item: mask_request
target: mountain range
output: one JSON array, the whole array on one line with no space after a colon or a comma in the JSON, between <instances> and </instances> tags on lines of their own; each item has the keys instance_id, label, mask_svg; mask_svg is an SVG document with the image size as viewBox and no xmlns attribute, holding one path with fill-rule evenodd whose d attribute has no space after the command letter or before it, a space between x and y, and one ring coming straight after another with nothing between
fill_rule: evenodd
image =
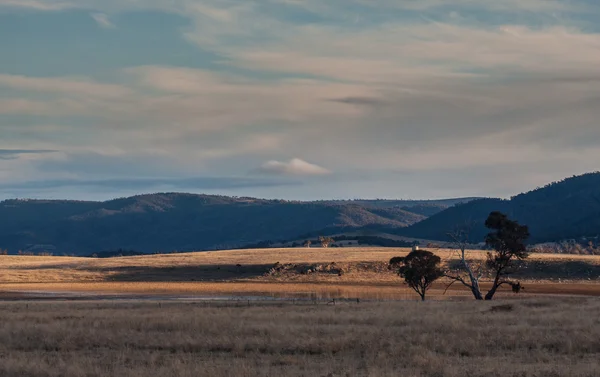
<instances>
[{"instance_id":1,"label":"mountain range","mask_svg":"<svg viewBox=\"0 0 600 377\"><path fill-rule=\"evenodd\" d=\"M548 242L572 238L595 237L600 233L600 173L590 173L566 179L508 199L484 198L465 198L423 201L399 200L366 200L305 202L177 193L142 195L102 202L33 200L9 200L0 202L0 247L10 252L47 250L59 254L87 255L110 250L125 249L148 253L153 252L207 250L242 247L260 242L297 239L301 236L324 234L341 234L365 230L418 239L448 241L447 233L459 227L470 226L472 240L479 243L487 232L483 224L490 211L501 211L531 228L531 242Z\"/></svg>"}]
</instances>

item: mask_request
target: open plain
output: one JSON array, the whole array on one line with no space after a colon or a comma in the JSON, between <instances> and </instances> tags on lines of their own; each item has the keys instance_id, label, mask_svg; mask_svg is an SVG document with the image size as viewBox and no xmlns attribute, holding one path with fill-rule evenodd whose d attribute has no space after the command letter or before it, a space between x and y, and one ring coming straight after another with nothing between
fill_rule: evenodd
<instances>
[{"instance_id":1,"label":"open plain","mask_svg":"<svg viewBox=\"0 0 600 377\"><path fill-rule=\"evenodd\" d=\"M159 376L402 376L594 377L600 369L600 288L600 257L535 254L522 264L515 275L526 287L519 295L503 289L492 302L475 302L465 289L455 284L445 295L446 282L440 282L428 293L431 300L423 303L388 266L390 257L406 255L407 249L370 248L289 249L239 250L113 258L109 259L0 255L0 376L50 377ZM436 250L446 266L456 262L456 251ZM473 251L468 254L472 261L484 261L485 252Z\"/></svg>"},{"instance_id":2,"label":"open plain","mask_svg":"<svg viewBox=\"0 0 600 377\"><path fill-rule=\"evenodd\" d=\"M0 256L0 296L5 298L46 293L181 295L274 296L291 298L306 297L314 298L409 299L417 297L387 265L390 258L407 254L409 249L379 248L301 248L291 249L236 250L112 258L105 259L43 256ZM600 256L549 254L532 254L512 277L522 281L525 287L522 295L545 294L571 294L600 296ZM444 295L446 284L442 279L430 291L430 298L469 297L469 293L461 286L455 285ZM457 262L455 250L435 250L446 266ZM486 255L484 251L470 251L469 259L483 261ZM514 297L508 288L500 292L501 296Z\"/></svg>"},{"instance_id":3,"label":"open plain","mask_svg":"<svg viewBox=\"0 0 600 377\"><path fill-rule=\"evenodd\" d=\"M0 302L0 375L29 377L180 376L341 376L538 377L596 377L600 368L600 300L588 297L563 297L514 300L504 302L444 301L345 302L334 305L305 302L265 302L248 305L244 302L183 302L115 301L77 302L70 301L34 302Z\"/></svg>"}]
</instances>

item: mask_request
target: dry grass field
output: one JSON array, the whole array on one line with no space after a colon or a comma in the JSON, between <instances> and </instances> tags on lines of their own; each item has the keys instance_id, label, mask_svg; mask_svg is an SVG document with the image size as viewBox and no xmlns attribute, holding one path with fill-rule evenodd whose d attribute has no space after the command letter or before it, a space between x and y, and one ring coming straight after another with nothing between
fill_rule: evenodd
<instances>
[{"instance_id":1,"label":"dry grass field","mask_svg":"<svg viewBox=\"0 0 600 377\"><path fill-rule=\"evenodd\" d=\"M237 250L100 259L88 258L23 256L0 256L0 296L8 297L16 292L66 292L154 294L225 294L287 296L302 296L391 299L416 297L401 282L394 272L387 269L387 263L391 257L408 254L409 249L371 248L303 248L289 249ZM533 254L515 277L526 283L525 294L579 294L600 295L600 257L548 254ZM455 252L451 250L436 250L445 263L456 263ZM430 297L441 297L445 284L441 282L432 289ZM448 295L469 297L462 287L455 285ZM472 251L469 257L477 261L485 258L485 252ZM277 271L271 270L278 261L281 268ZM499 294L506 296L513 294L506 290Z\"/></svg>"},{"instance_id":2,"label":"dry grass field","mask_svg":"<svg viewBox=\"0 0 600 377\"><path fill-rule=\"evenodd\" d=\"M455 301L351 303L333 305L304 303L271 303L197 302L193 303L121 302L0 302L0 375L27 377L79 377L118 376L122 377L169 376L320 376L495 377L597 377L600 370L600 302L598 298L571 297L559 299L530 299L505 302L459 302Z\"/></svg>"},{"instance_id":3,"label":"dry grass field","mask_svg":"<svg viewBox=\"0 0 600 377\"><path fill-rule=\"evenodd\" d=\"M443 281L430 290L431 301L421 303L386 264L391 257L408 254L408 249L371 248L241 250L101 259L61 257L0 256L0 376L50 377L143 376L370 376L447 377L480 376L541 377L554 376L593 377L600 371L600 297L600 273L600 257L533 254L516 276L525 283L525 292L517 297L507 289L497 294L498 302L474 302L467 291L457 285L445 296ZM437 250L446 265L457 262L452 250ZM486 253L470 252L470 259L482 260ZM271 297L298 298L292 301L267 300Z\"/></svg>"}]
</instances>

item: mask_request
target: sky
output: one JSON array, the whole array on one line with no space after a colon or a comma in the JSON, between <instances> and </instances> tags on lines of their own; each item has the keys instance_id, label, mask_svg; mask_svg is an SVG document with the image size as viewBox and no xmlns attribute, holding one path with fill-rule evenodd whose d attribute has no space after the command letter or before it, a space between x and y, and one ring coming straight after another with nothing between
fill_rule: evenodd
<instances>
[{"instance_id":1,"label":"sky","mask_svg":"<svg viewBox=\"0 0 600 377\"><path fill-rule=\"evenodd\" d=\"M594 0L67 0L0 0L0 198L105 199L152 192L189 192L304 200L370 198L424 199L471 196L508 197L566 177L600 169L600 2Z\"/></svg>"}]
</instances>

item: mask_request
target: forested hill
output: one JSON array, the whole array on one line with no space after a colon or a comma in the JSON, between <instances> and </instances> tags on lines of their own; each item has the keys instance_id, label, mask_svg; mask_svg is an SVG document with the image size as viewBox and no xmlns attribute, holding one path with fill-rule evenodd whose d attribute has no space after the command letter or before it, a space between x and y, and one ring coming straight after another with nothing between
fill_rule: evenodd
<instances>
[{"instance_id":1,"label":"forested hill","mask_svg":"<svg viewBox=\"0 0 600 377\"><path fill-rule=\"evenodd\" d=\"M493 211L501 211L529 226L532 235L530 242L543 242L585 237L594 237L600 234L600 173L592 173L570 178L514 197L509 200L468 198L437 201L406 201L370 200L303 202L175 193L144 195L101 202L25 200L11 200L0 202L0 248L15 254L18 250L39 252L45 250L59 254L88 255L92 253L121 249L141 252L206 250L239 247L263 241L289 240L305 234L316 234L322 231L331 234L363 229L383 229L387 232L414 238L447 241L447 233L466 224L473 224L472 237L473 241L481 241L487 232L483 224L488 214Z\"/></svg>"},{"instance_id":2,"label":"forested hill","mask_svg":"<svg viewBox=\"0 0 600 377\"><path fill-rule=\"evenodd\" d=\"M14 253L20 250L48 250L60 255L64 253L86 255L107 250L125 249L146 252L184 250L200 250L237 247L260 241L288 239L299 235L318 231L322 229L344 229L368 226L384 226L388 228L398 228L410 225L425 218L423 206L431 213L440 212L455 201L385 201L300 202L219 196L172 193L144 195L101 202L26 200L9 200L0 203L0 247ZM416 208L415 212L409 211L412 206Z\"/></svg>"},{"instance_id":3,"label":"forested hill","mask_svg":"<svg viewBox=\"0 0 600 377\"><path fill-rule=\"evenodd\" d=\"M516 219L521 223L529 226L531 234L530 242L535 243L539 242L558 241L566 239L577 239L583 237L594 237L600 235L600 173L596 172L570 178L550 184L546 186L514 197L509 200L493 199L481 199L458 205L438 213L418 223L399 231L404 236L446 241L447 233L466 224L474 224L471 234L474 240L481 241L488 231L483 225L488 214L492 211L501 211Z\"/></svg>"}]
</instances>

